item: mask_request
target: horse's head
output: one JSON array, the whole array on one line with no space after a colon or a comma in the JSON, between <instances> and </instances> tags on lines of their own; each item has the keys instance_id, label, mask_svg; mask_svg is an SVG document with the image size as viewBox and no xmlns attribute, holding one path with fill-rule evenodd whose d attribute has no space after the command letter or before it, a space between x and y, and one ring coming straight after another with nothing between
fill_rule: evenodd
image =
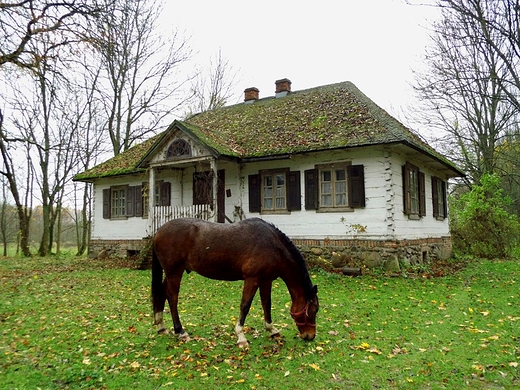
<instances>
[{"instance_id":1,"label":"horse's head","mask_svg":"<svg viewBox=\"0 0 520 390\"><path fill-rule=\"evenodd\" d=\"M300 333L300 337L305 340L314 340L316 333L316 315L319 309L319 302L317 294L317 286L313 286L311 298L307 302L304 308L297 312L291 312L291 316L292 316L297 326Z\"/></svg>"}]
</instances>

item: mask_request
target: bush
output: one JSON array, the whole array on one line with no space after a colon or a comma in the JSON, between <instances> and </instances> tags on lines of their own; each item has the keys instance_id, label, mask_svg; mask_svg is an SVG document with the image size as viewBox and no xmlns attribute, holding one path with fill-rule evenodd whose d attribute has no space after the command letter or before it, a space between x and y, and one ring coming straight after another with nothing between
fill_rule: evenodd
<instances>
[{"instance_id":1,"label":"bush","mask_svg":"<svg viewBox=\"0 0 520 390\"><path fill-rule=\"evenodd\" d=\"M483 258L499 258L510 257L518 243L518 239L520 232L520 224L516 215L511 214L506 210L511 203L511 199L504 195L499 185L500 181L499 176L486 174L481 179L480 184L474 185L470 192L462 195L457 199L450 197L450 210L452 238L454 251L462 255L470 255Z\"/></svg>"}]
</instances>

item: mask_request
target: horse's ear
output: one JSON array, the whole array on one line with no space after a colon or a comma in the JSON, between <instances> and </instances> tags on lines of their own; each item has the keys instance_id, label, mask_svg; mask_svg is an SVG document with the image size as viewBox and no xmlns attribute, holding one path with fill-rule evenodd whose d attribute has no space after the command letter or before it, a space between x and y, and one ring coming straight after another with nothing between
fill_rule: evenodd
<instances>
[{"instance_id":1,"label":"horse's ear","mask_svg":"<svg viewBox=\"0 0 520 390\"><path fill-rule=\"evenodd\" d=\"M316 285L315 284L312 288L312 296L316 296L318 292L318 286Z\"/></svg>"}]
</instances>

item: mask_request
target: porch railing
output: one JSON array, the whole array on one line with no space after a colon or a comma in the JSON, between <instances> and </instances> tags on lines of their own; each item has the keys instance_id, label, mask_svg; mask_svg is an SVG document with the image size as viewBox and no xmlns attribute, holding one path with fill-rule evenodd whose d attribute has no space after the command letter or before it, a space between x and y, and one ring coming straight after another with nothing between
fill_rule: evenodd
<instances>
[{"instance_id":1,"label":"porch railing","mask_svg":"<svg viewBox=\"0 0 520 390\"><path fill-rule=\"evenodd\" d=\"M165 223L171 220L181 218L194 218L208 220L214 215L209 204L202 205L176 206L158 206L154 207L153 224L153 229L154 233Z\"/></svg>"}]
</instances>

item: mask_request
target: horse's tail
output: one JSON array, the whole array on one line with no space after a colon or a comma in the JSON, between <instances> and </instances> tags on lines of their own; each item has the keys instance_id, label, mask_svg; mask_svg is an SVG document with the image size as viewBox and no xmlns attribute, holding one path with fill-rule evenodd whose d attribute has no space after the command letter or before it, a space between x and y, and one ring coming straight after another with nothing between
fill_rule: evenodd
<instances>
[{"instance_id":1,"label":"horse's tail","mask_svg":"<svg viewBox=\"0 0 520 390\"><path fill-rule=\"evenodd\" d=\"M155 246L153 246L152 253L152 280L151 289L152 301L154 313L158 312L162 312L164 310L165 294L163 283L163 268L158 258L155 250Z\"/></svg>"}]
</instances>

